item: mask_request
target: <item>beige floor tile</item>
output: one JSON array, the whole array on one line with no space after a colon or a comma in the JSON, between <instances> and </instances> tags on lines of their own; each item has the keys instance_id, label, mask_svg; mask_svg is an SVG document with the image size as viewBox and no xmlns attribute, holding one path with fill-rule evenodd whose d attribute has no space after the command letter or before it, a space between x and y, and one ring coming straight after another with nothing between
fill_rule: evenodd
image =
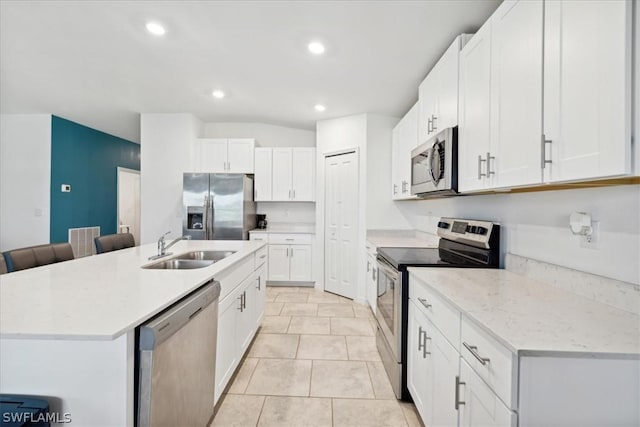
<instances>
[{"instance_id":1,"label":"beige floor tile","mask_svg":"<svg viewBox=\"0 0 640 427\"><path fill-rule=\"evenodd\" d=\"M415 406L413 403L405 402L399 402L400 406L403 411L406 420L409 427L425 427Z\"/></svg>"},{"instance_id":2,"label":"beige floor tile","mask_svg":"<svg viewBox=\"0 0 640 427\"><path fill-rule=\"evenodd\" d=\"M289 396L308 396L310 383L311 373L312 361L306 360L270 359L261 359L258 363L247 388L246 394Z\"/></svg>"},{"instance_id":3,"label":"beige floor tile","mask_svg":"<svg viewBox=\"0 0 640 427\"><path fill-rule=\"evenodd\" d=\"M267 334L260 333L256 337L249 351L249 357L268 358L295 358L299 340L299 336L291 334Z\"/></svg>"},{"instance_id":4,"label":"beige floor tile","mask_svg":"<svg viewBox=\"0 0 640 427\"><path fill-rule=\"evenodd\" d=\"M297 292L299 288L300 287L280 286L267 286L267 294L274 294L276 295L283 292Z\"/></svg>"},{"instance_id":5,"label":"beige floor tile","mask_svg":"<svg viewBox=\"0 0 640 427\"><path fill-rule=\"evenodd\" d=\"M313 361L313 367L311 381L311 388L310 395L320 397L370 398L375 397L366 364L365 362L351 361Z\"/></svg>"},{"instance_id":6,"label":"beige floor tile","mask_svg":"<svg viewBox=\"0 0 640 427\"><path fill-rule=\"evenodd\" d=\"M259 359L255 358L251 358L247 357L244 360L229 388L228 393L235 394L243 394L245 391Z\"/></svg>"},{"instance_id":7,"label":"beige floor tile","mask_svg":"<svg viewBox=\"0 0 640 427\"><path fill-rule=\"evenodd\" d=\"M317 314L318 304L312 303L285 303L280 314L284 316L316 316Z\"/></svg>"},{"instance_id":8,"label":"beige floor tile","mask_svg":"<svg viewBox=\"0 0 640 427\"><path fill-rule=\"evenodd\" d=\"M394 393L389 379L383 366L382 362L367 362L370 377L376 399L395 399L396 397Z\"/></svg>"},{"instance_id":9,"label":"beige floor tile","mask_svg":"<svg viewBox=\"0 0 640 427\"><path fill-rule=\"evenodd\" d=\"M299 334L313 334L330 335L330 319L328 318L305 316L296 316L292 317L289 326L288 333Z\"/></svg>"},{"instance_id":10,"label":"beige floor tile","mask_svg":"<svg viewBox=\"0 0 640 427\"><path fill-rule=\"evenodd\" d=\"M271 315L276 316L280 314L284 305L284 303L271 302L266 302L265 307L265 315Z\"/></svg>"},{"instance_id":11,"label":"beige floor tile","mask_svg":"<svg viewBox=\"0 0 640 427\"><path fill-rule=\"evenodd\" d=\"M287 333L288 327L289 329L290 317L288 316L264 316L261 326L260 333Z\"/></svg>"},{"instance_id":12,"label":"beige floor tile","mask_svg":"<svg viewBox=\"0 0 640 427\"><path fill-rule=\"evenodd\" d=\"M259 421L258 426L266 426L281 427L287 426L332 427L332 410L331 399L325 398L278 397L268 396L265 401Z\"/></svg>"},{"instance_id":13,"label":"beige floor tile","mask_svg":"<svg viewBox=\"0 0 640 427\"><path fill-rule=\"evenodd\" d=\"M347 304L351 302L351 300L326 292L318 292L309 294L309 298L308 302L320 303L331 304Z\"/></svg>"},{"instance_id":14,"label":"beige floor tile","mask_svg":"<svg viewBox=\"0 0 640 427\"><path fill-rule=\"evenodd\" d=\"M370 427L377 426L399 426L406 427L407 425L403 412L396 400L373 400L351 399L333 399L333 424L335 427L350 426Z\"/></svg>"},{"instance_id":15,"label":"beige floor tile","mask_svg":"<svg viewBox=\"0 0 640 427\"><path fill-rule=\"evenodd\" d=\"M376 338L373 336L370 337L366 336L347 336L346 338L349 360L376 361L380 361L380 357L376 345Z\"/></svg>"},{"instance_id":16,"label":"beige floor tile","mask_svg":"<svg viewBox=\"0 0 640 427\"><path fill-rule=\"evenodd\" d=\"M372 319L373 317L373 313L368 305L363 305L358 303L354 303L353 305L353 309L355 313L355 317Z\"/></svg>"},{"instance_id":17,"label":"beige floor tile","mask_svg":"<svg viewBox=\"0 0 640 427\"><path fill-rule=\"evenodd\" d=\"M359 318L331 318L331 335L371 336L374 336L374 331L371 323L369 319Z\"/></svg>"},{"instance_id":18,"label":"beige floor tile","mask_svg":"<svg viewBox=\"0 0 640 427\"><path fill-rule=\"evenodd\" d=\"M303 293L305 293L309 295L314 294L319 294L324 292L312 286L308 286L304 287L300 286L301 287L297 287L298 292Z\"/></svg>"},{"instance_id":19,"label":"beige floor tile","mask_svg":"<svg viewBox=\"0 0 640 427\"><path fill-rule=\"evenodd\" d=\"M354 312L351 306L352 305L336 303L334 304L318 304L318 316L335 317L354 317Z\"/></svg>"},{"instance_id":20,"label":"beige floor tile","mask_svg":"<svg viewBox=\"0 0 640 427\"><path fill-rule=\"evenodd\" d=\"M225 397L211 425L212 427L249 426L256 426L265 398L264 396L252 396L228 394Z\"/></svg>"},{"instance_id":21,"label":"beige floor tile","mask_svg":"<svg viewBox=\"0 0 640 427\"><path fill-rule=\"evenodd\" d=\"M345 337L341 336L321 335L300 335L300 342L296 359L329 360L348 360Z\"/></svg>"},{"instance_id":22,"label":"beige floor tile","mask_svg":"<svg viewBox=\"0 0 640 427\"><path fill-rule=\"evenodd\" d=\"M308 298L308 294L299 292L280 292L276 297L275 301L284 303L289 302L293 302L306 303Z\"/></svg>"}]
</instances>

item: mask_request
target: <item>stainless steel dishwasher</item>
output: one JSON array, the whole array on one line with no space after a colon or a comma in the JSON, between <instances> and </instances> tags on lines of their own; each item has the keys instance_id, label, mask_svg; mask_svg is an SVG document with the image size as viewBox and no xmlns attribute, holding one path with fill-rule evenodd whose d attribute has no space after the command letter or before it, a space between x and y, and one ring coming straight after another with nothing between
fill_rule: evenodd
<instances>
[{"instance_id":1,"label":"stainless steel dishwasher","mask_svg":"<svg viewBox=\"0 0 640 427\"><path fill-rule=\"evenodd\" d=\"M218 306L220 291L220 283L212 280L195 292L172 306L139 328L139 359L137 425L141 427L154 426L206 427L214 411L214 396Z\"/></svg>"}]
</instances>

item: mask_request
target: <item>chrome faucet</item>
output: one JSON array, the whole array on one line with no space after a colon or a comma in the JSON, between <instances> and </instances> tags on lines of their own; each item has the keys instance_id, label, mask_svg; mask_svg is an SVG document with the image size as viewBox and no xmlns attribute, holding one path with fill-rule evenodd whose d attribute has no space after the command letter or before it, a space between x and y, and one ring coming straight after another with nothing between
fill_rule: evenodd
<instances>
[{"instance_id":1,"label":"chrome faucet","mask_svg":"<svg viewBox=\"0 0 640 427\"><path fill-rule=\"evenodd\" d=\"M166 253L166 250L178 242L182 240L190 240L192 236L181 236L166 244L165 237L171 233L171 231L169 231L160 236L157 243L158 252L156 256L149 257L149 260L153 260L161 258L173 254L171 253Z\"/></svg>"}]
</instances>

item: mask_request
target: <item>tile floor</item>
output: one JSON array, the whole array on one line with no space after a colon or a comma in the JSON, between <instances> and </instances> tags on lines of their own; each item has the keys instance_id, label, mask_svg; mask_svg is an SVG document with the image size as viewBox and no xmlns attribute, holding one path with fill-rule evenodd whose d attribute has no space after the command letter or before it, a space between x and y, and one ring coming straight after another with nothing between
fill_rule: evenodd
<instances>
[{"instance_id":1,"label":"tile floor","mask_svg":"<svg viewBox=\"0 0 640 427\"><path fill-rule=\"evenodd\" d=\"M335 295L301 287L268 287L265 317L256 337L226 394L213 421L213 426L422 426L414 405L397 401L378 355L375 342L375 321L369 307Z\"/></svg>"}]
</instances>

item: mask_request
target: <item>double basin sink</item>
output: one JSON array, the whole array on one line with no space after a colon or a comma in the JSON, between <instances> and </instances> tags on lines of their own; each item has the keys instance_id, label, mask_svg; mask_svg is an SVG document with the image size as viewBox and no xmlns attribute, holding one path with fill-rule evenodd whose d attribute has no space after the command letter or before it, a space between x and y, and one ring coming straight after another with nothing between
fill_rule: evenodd
<instances>
[{"instance_id":1,"label":"double basin sink","mask_svg":"<svg viewBox=\"0 0 640 427\"><path fill-rule=\"evenodd\" d=\"M144 266L141 268L148 269L168 269L172 270L193 269L203 268L211 265L237 252L235 251L192 251L169 258L165 260Z\"/></svg>"}]
</instances>

